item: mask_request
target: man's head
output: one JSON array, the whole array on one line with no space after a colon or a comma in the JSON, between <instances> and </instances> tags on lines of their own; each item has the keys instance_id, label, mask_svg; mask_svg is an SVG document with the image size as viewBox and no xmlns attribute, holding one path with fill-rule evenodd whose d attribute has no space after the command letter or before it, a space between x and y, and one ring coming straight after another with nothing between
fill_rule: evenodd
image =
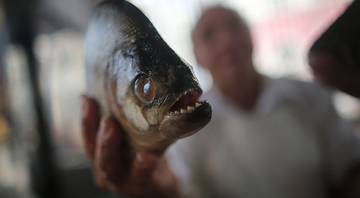
<instances>
[{"instance_id":1,"label":"man's head","mask_svg":"<svg viewBox=\"0 0 360 198\"><path fill-rule=\"evenodd\" d=\"M216 6L209 9L204 12L197 23L192 33L193 42L195 55L199 64L210 71L212 73L215 83L221 86L227 83L235 82L239 78L251 78L257 74L253 67L252 60L252 56L253 46L249 29L248 27L239 15L234 11L220 6Z\"/></svg>"}]
</instances>

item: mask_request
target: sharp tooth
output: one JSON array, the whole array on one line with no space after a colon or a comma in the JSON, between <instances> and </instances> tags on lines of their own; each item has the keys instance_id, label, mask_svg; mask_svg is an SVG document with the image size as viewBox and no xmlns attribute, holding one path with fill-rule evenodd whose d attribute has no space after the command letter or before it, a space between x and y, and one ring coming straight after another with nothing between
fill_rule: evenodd
<instances>
[{"instance_id":1,"label":"sharp tooth","mask_svg":"<svg viewBox=\"0 0 360 198\"><path fill-rule=\"evenodd\" d=\"M182 109L181 108L180 113L187 113L187 111Z\"/></svg>"},{"instance_id":2,"label":"sharp tooth","mask_svg":"<svg viewBox=\"0 0 360 198\"><path fill-rule=\"evenodd\" d=\"M188 106L187 109L188 111L192 111L195 110L195 107L191 106L192 107Z\"/></svg>"},{"instance_id":3,"label":"sharp tooth","mask_svg":"<svg viewBox=\"0 0 360 198\"><path fill-rule=\"evenodd\" d=\"M175 114L179 114L179 111L175 111Z\"/></svg>"},{"instance_id":4,"label":"sharp tooth","mask_svg":"<svg viewBox=\"0 0 360 198\"><path fill-rule=\"evenodd\" d=\"M200 103L196 103L195 106L198 107L202 105Z\"/></svg>"},{"instance_id":5,"label":"sharp tooth","mask_svg":"<svg viewBox=\"0 0 360 198\"><path fill-rule=\"evenodd\" d=\"M174 112L170 111L169 113L170 115L174 114Z\"/></svg>"},{"instance_id":6,"label":"sharp tooth","mask_svg":"<svg viewBox=\"0 0 360 198\"><path fill-rule=\"evenodd\" d=\"M188 91L186 91L185 90L184 95L186 95Z\"/></svg>"}]
</instances>

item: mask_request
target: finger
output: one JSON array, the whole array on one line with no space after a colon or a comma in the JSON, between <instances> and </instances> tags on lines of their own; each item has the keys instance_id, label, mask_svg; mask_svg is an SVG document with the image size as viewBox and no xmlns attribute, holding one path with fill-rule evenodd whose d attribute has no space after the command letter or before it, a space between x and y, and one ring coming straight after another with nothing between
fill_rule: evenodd
<instances>
[{"instance_id":1,"label":"finger","mask_svg":"<svg viewBox=\"0 0 360 198\"><path fill-rule=\"evenodd\" d=\"M157 188L159 192L166 192L167 195L168 193L168 197L178 197L175 195L178 191L178 188L177 190L178 184L177 179L172 171L168 166L166 158L163 155L158 161L157 165L156 170L152 176L155 183L158 183Z\"/></svg>"},{"instance_id":2,"label":"finger","mask_svg":"<svg viewBox=\"0 0 360 198\"><path fill-rule=\"evenodd\" d=\"M124 177L124 171L125 167L122 163L122 156L124 151L122 151L122 138L121 133L117 124L115 120L109 117L104 117L101 121L100 127L97 135L95 156L94 157L94 162L96 173L97 180L102 180L107 182L116 183Z\"/></svg>"},{"instance_id":3,"label":"finger","mask_svg":"<svg viewBox=\"0 0 360 198\"><path fill-rule=\"evenodd\" d=\"M83 103L82 110L82 136L85 150L89 157L91 161L93 161L95 148L96 138L97 131L99 126L99 118L98 107L95 101L87 96L83 95L82 98Z\"/></svg>"},{"instance_id":4,"label":"finger","mask_svg":"<svg viewBox=\"0 0 360 198\"><path fill-rule=\"evenodd\" d=\"M154 154L145 151L141 151L136 154L136 158L133 160L133 164L131 174L132 180L134 180L134 182L139 184L144 183L150 180L152 175L155 170L158 163L159 158Z\"/></svg>"}]
</instances>

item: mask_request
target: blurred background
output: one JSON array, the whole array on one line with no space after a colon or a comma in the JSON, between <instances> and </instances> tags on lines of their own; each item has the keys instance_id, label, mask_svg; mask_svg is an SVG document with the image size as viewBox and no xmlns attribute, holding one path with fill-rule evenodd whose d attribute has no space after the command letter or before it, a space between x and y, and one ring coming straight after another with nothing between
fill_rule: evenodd
<instances>
[{"instance_id":1,"label":"blurred background","mask_svg":"<svg viewBox=\"0 0 360 198\"><path fill-rule=\"evenodd\" d=\"M1 0L0 5L0 197L58 197L75 198L117 197L95 187L92 180L91 167L82 149L82 144L80 136L81 94L86 92L84 69L84 38L91 9L100 1L94 0ZM205 91L210 89L212 83L211 76L197 64L193 54L190 33L201 11L208 6L220 4L238 10L250 25L255 46L255 61L257 69L262 73L275 78L286 77L309 81L313 78L307 63L307 51L316 39L346 8L352 2L348 0L180 0L130 0L147 15L167 43L182 57L192 65ZM334 92L334 102L341 116L358 128L360 119L360 102L344 93Z\"/></svg>"}]
</instances>

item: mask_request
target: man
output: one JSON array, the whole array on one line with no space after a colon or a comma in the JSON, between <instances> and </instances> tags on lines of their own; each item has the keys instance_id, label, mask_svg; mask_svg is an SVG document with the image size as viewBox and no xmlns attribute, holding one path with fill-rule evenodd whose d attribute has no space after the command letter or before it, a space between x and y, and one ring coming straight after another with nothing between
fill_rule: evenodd
<instances>
[{"instance_id":1,"label":"man","mask_svg":"<svg viewBox=\"0 0 360 198\"><path fill-rule=\"evenodd\" d=\"M252 59L253 47L249 29L237 13L222 7L213 7L204 12L193 31L194 52L200 65L206 68L213 74L215 87L204 97L212 101L213 119L202 131L173 145L167 156L170 166L163 157L160 158L146 151L139 152L131 162L123 162L118 159L121 154L121 136L119 128L112 118L103 118L99 127L99 120L95 102L84 95L83 132L86 150L94 165L96 180L99 186L117 193L138 197L180 197L184 195L198 197L327 197L340 186L345 177L345 172L360 155L359 143L339 118L332 107L329 93L316 85L283 79L275 80L262 76L255 71Z\"/></svg>"}]
</instances>

